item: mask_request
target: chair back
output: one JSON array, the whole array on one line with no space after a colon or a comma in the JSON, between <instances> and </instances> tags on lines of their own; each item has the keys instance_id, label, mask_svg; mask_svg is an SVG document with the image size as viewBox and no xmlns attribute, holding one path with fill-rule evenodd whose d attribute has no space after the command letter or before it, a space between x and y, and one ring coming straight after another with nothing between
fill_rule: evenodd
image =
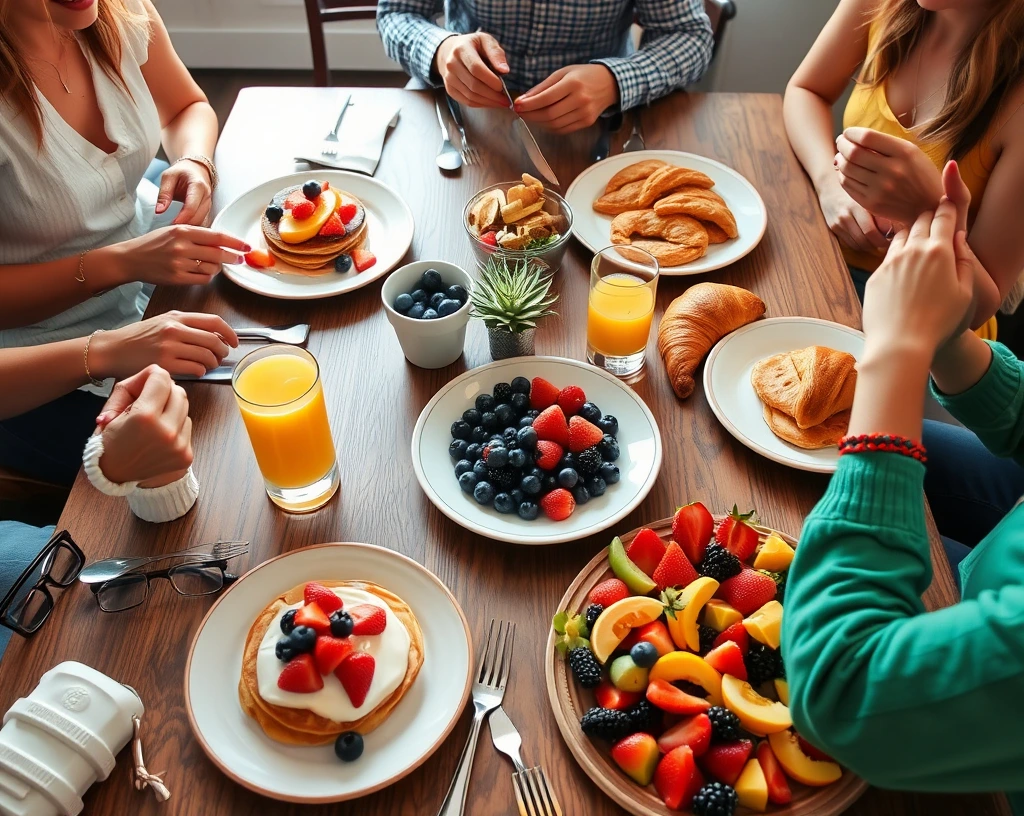
<instances>
[{"instance_id":1,"label":"chair back","mask_svg":"<svg viewBox=\"0 0 1024 816\"><path fill-rule=\"evenodd\" d=\"M324 24L328 22L363 19L372 19L376 18L377 0L370 2L354 0L304 0L309 31L314 73L314 84L319 87L329 86L330 80L324 31Z\"/></svg>"},{"instance_id":2,"label":"chair back","mask_svg":"<svg viewBox=\"0 0 1024 816\"><path fill-rule=\"evenodd\" d=\"M733 0L704 0L705 10L710 20L714 38L714 46L715 52L722 41L727 22L735 17L737 12L736 6Z\"/></svg>"}]
</instances>

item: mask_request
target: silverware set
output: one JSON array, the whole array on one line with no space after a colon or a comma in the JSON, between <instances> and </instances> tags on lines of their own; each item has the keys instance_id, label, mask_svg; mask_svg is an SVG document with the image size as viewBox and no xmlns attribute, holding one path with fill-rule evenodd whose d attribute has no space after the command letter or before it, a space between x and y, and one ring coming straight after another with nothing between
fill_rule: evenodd
<instances>
[{"instance_id":1,"label":"silverware set","mask_svg":"<svg viewBox=\"0 0 1024 816\"><path fill-rule=\"evenodd\" d=\"M446 171L453 171L459 169L463 163L463 157L460 151L452 145L439 102L435 96L435 109L442 136L442 143L436 158L436 163L439 168Z\"/></svg>"},{"instance_id":2,"label":"silverware set","mask_svg":"<svg viewBox=\"0 0 1024 816\"><path fill-rule=\"evenodd\" d=\"M340 142L338 134L345 114L351 102L351 95L345 97L339 116L334 127L324 138L321 148L321 155L332 158L336 156L340 146Z\"/></svg>"},{"instance_id":3,"label":"silverware set","mask_svg":"<svg viewBox=\"0 0 1024 816\"><path fill-rule=\"evenodd\" d=\"M262 341L299 346L305 346L310 332L310 324L301 323L288 326L264 327L253 327L236 329L236 334L240 341ZM208 371L203 376L185 375L175 375L174 379L178 381L194 381L227 383L231 381L234 368L234 363L226 363Z\"/></svg>"},{"instance_id":4,"label":"silverware set","mask_svg":"<svg viewBox=\"0 0 1024 816\"><path fill-rule=\"evenodd\" d=\"M455 123L460 136L462 146L461 153L463 161L466 165L471 165L476 164L479 160L479 156L474 148L469 144L466 133L460 104L449 95L445 94L449 110Z\"/></svg>"},{"instance_id":5,"label":"silverware set","mask_svg":"<svg viewBox=\"0 0 1024 816\"><path fill-rule=\"evenodd\" d=\"M249 541L219 541L211 544L201 544L176 552L151 556L115 557L99 560L85 567L79 575L79 581L88 584L106 582L153 563L171 559L181 559L179 563L192 565L229 560L248 552Z\"/></svg>"}]
</instances>

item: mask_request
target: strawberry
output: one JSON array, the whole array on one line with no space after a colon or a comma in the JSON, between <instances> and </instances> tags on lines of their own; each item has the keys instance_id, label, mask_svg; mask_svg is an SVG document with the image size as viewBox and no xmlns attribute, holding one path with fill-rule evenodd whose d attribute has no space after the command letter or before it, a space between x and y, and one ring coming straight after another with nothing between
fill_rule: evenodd
<instances>
[{"instance_id":1,"label":"strawberry","mask_svg":"<svg viewBox=\"0 0 1024 816\"><path fill-rule=\"evenodd\" d=\"M589 448L593 447L602 441L604 434L600 429L580 416L571 416L568 423L568 431L569 449L574 453L578 453Z\"/></svg>"},{"instance_id":2,"label":"strawberry","mask_svg":"<svg viewBox=\"0 0 1024 816\"><path fill-rule=\"evenodd\" d=\"M785 775L775 755L767 741L763 741L757 746L756 755L767 783L769 801L774 804L788 804L792 799L792 793Z\"/></svg>"},{"instance_id":3,"label":"strawberry","mask_svg":"<svg viewBox=\"0 0 1024 816\"><path fill-rule=\"evenodd\" d=\"M717 596L733 607L746 617L756 611L762 606L775 598L777 587L773 579L761 572L755 570L744 568L740 574L728 579L722 583L717 592Z\"/></svg>"},{"instance_id":4,"label":"strawberry","mask_svg":"<svg viewBox=\"0 0 1024 816\"><path fill-rule=\"evenodd\" d=\"M586 396L583 390L579 386L573 385L568 385L559 392L556 402L568 418L578 413L586 401ZM597 443L595 442L583 447L589 447Z\"/></svg>"},{"instance_id":5,"label":"strawberry","mask_svg":"<svg viewBox=\"0 0 1024 816\"><path fill-rule=\"evenodd\" d=\"M303 694L317 691L323 688L323 680L317 669L312 655L305 653L293 659L286 664L278 678L277 684L280 689L290 692Z\"/></svg>"},{"instance_id":6,"label":"strawberry","mask_svg":"<svg viewBox=\"0 0 1024 816\"><path fill-rule=\"evenodd\" d=\"M366 249L353 249L350 254L357 272L365 271L376 263L376 256L370 251Z\"/></svg>"},{"instance_id":7,"label":"strawberry","mask_svg":"<svg viewBox=\"0 0 1024 816\"><path fill-rule=\"evenodd\" d=\"M681 745L670 752L663 758L656 769L653 782L656 790L668 808L674 810L688 809L695 795L704 785L704 778L694 759L694 753L687 745Z\"/></svg>"},{"instance_id":8,"label":"strawberry","mask_svg":"<svg viewBox=\"0 0 1024 816\"><path fill-rule=\"evenodd\" d=\"M693 565L698 563L703 559L704 551L712 536L714 525L713 517L704 505L699 502L694 502L678 509L673 520L672 529L672 537L680 546Z\"/></svg>"},{"instance_id":9,"label":"strawberry","mask_svg":"<svg viewBox=\"0 0 1024 816\"><path fill-rule=\"evenodd\" d=\"M347 224L358 214L358 208L356 204L351 202L341 204L337 212L343 224Z\"/></svg>"},{"instance_id":10,"label":"strawberry","mask_svg":"<svg viewBox=\"0 0 1024 816\"><path fill-rule=\"evenodd\" d=\"M539 410L543 410L556 404L560 391L558 388L548 381L540 377L536 377L532 379L530 395L530 405L532 409Z\"/></svg>"},{"instance_id":11,"label":"strawberry","mask_svg":"<svg viewBox=\"0 0 1024 816\"><path fill-rule=\"evenodd\" d=\"M346 232L343 224L337 213L332 213L319 231L318 235L322 237L340 236L344 236Z\"/></svg>"},{"instance_id":12,"label":"strawberry","mask_svg":"<svg viewBox=\"0 0 1024 816\"><path fill-rule=\"evenodd\" d=\"M669 713L690 715L705 712L711 707L710 701L684 692L663 679L656 679L649 682L646 692L646 697L651 704Z\"/></svg>"},{"instance_id":13,"label":"strawberry","mask_svg":"<svg viewBox=\"0 0 1024 816\"><path fill-rule=\"evenodd\" d=\"M293 191L289 196L287 196L284 202L284 209L292 210L298 204L308 201L301 189Z\"/></svg>"},{"instance_id":14,"label":"strawberry","mask_svg":"<svg viewBox=\"0 0 1024 816\"><path fill-rule=\"evenodd\" d=\"M343 601L338 595L321 584L314 582L310 582L305 585L304 592L304 601L306 605L316 603L325 614L329 616L334 612L343 608Z\"/></svg>"},{"instance_id":15,"label":"strawberry","mask_svg":"<svg viewBox=\"0 0 1024 816\"><path fill-rule=\"evenodd\" d=\"M249 252L244 254L244 259L247 264L255 268L268 268L274 266L274 261L273 257L267 250L259 249L254 249Z\"/></svg>"},{"instance_id":16,"label":"strawberry","mask_svg":"<svg viewBox=\"0 0 1024 816\"><path fill-rule=\"evenodd\" d=\"M631 778L642 786L649 785L653 779L660 755L656 741L651 735L644 733L637 733L619 740L612 748L610 754L613 761Z\"/></svg>"},{"instance_id":17,"label":"strawberry","mask_svg":"<svg viewBox=\"0 0 1024 816\"><path fill-rule=\"evenodd\" d=\"M540 502L541 507L547 516L554 521L560 521L569 517L574 511L576 503L572 495L567 489L557 488L544 496Z\"/></svg>"},{"instance_id":18,"label":"strawberry","mask_svg":"<svg viewBox=\"0 0 1024 816\"><path fill-rule=\"evenodd\" d=\"M721 674L730 674L743 681L747 681L747 672L744 660L744 655L739 645L735 641L729 640L714 648L705 656L704 660Z\"/></svg>"},{"instance_id":19,"label":"strawberry","mask_svg":"<svg viewBox=\"0 0 1024 816\"><path fill-rule=\"evenodd\" d=\"M803 752L811 759L817 761L821 761L836 762L833 758L814 746L805 739L801 735L797 735L798 744Z\"/></svg>"},{"instance_id":20,"label":"strawberry","mask_svg":"<svg viewBox=\"0 0 1024 816\"><path fill-rule=\"evenodd\" d=\"M692 751L694 756L699 756L706 752L710 746L712 735L712 722L706 714L701 713L686 717L663 733L658 739L658 744L661 751L667 754L681 746L688 746Z\"/></svg>"},{"instance_id":21,"label":"strawberry","mask_svg":"<svg viewBox=\"0 0 1024 816\"><path fill-rule=\"evenodd\" d=\"M318 635L330 634L330 622L328 616L320 607L317 603L310 603L298 609L294 619L295 626L308 626L315 630Z\"/></svg>"},{"instance_id":22,"label":"strawberry","mask_svg":"<svg viewBox=\"0 0 1024 816\"><path fill-rule=\"evenodd\" d=\"M333 672L353 651L353 646L350 638L338 638L331 636L325 635L317 638L313 652L315 664L320 674L327 675Z\"/></svg>"},{"instance_id":23,"label":"strawberry","mask_svg":"<svg viewBox=\"0 0 1024 816\"><path fill-rule=\"evenodd\" d=\"M492 247L497 247L497 240L496 235L498 234L494 231L489 231L484 233L480 236L480 240L485 244Z\"/></svg>"},{"instance_id":24,"label":"strawberry","mask_svg":"<svg viewBox=\"0 0 1024 816\"><path fill-rule=\"evenodd\" d=\"M556 442L564 448L569 447L569 429L564 414L557 406L553 405L543 410L535 419L532 426L541 440Z\"/></svg>"},{"instance_id":25,"label":"strawberry","mask_svg":"<svg viewBox=\"0 0 1024 816\"><path fill-rule=\"evenodd\" d=\"M297 220L303 220L312 216L316 209L316 204L310 200L305 199L295 203L291 209L291 216Z\"/></svg>"},{"instance_id":26,"label":"strawberry","mask_svg":"<svg viewBox=\"0 0 1024 816\"><path fill-rule=\"evenodd\" d=\"M713 643L713 647L718 647L728 642L735 642L739 647L743 655L746 655L749 649L749 634L741 621L730 626L720 633Z\"/></svg>"},{"instance_id":27,"label":"strawberry","mask_svg":"<svg viewBox=\"0 0 1024 816\"><path fill-rule=\"evenodd\" d=\"M348 611L353 620L352 636L370 636L379 635L384 632L387 624L387 617L384 608L371 604L363 604L350 608Z\"/></svg>"},{"instance_id":28,"label":"strawberry","mask_svg":"<svg viewBox=\"0 0 1024 816\"><path fill-rule=\"evenodd\" d=\"M631 634L636 632L636 642L645 641L654 645L660 657L677 650L664 621L658 620L630 630Z\"/></svg>"},{"instance_id":29,"label":"strawberry","mask_svg":"<svg viewBox=\"0 0 1024 816\"><path fill-rule=\"evenodd\" d=\"M640 701L643 697L642 692L629 692L623 691L614 686L609 680L604 679L595 690L595 697L598 706L605 709L624 710Z\"/></svg>"},{"instance_id":30,"label":"strawberry","mask_svg":"<svg viewBox=\"0 0 1024 816\"><path fill-rule=\"evenodd\" d=\"M651 575L659 590L669 587L684 587L698 578L698 574L677 542L673 541L668 545L662 558L656 569Z\"/></svg>"},{"instance_id":31,"label":"strawberry","mask_svg":"<svg viewBox=\"0 0 1024 816\"><path fill-rule=\"evenodd\" d=\"M753 743L749 740L739 740L732 742L713 745L701 758L701 765L706 772L725 784L732 786L736 783L753 749Z\"/></svg>"},{"instance_id":32,"label":"strawberry","mask_svg":"<svg viewBox=\"0 0 1024 816\"><path fill-rule=\"evenodd\" d=\"M612 604L629 596L630 593L625 583L621 580L617 578L610 578L596 585L589 593L588 598L590 604L597 604L601 605L606 609Z\"/></svg>"},{"instance_id":33,"label":"strawberry","mask_svg":"<svg viewBox=\"0 0 1024 816\"><path fill-rule=\"evenodd\" d=\"M719 525L715 531L715 540L731 552L743 562L754 554L758 544L758 534L755 528L749 523L754 517L754 510L741 515L735 504L732 511Z\"/></svg>"},{"instance_id":34,"label":"strawberry","mask_svg":"<svg viewBox=\"0 0 1024 816\"><path fill-rule=\"evenodd\" d=\"M636 535L626 549L626 554L633 563L647 575L652 575L664 557L666 550L666 545L656 533L649 528L643 528Z\"/></svg>"},{"instance_id":35,"label":"strawberry","mask_svg":"<svg viewBox=\"0 0 1024 816\"><path fill-rule=\"evenodd\" d=\"M564 452L562 447L558 444L552 441L540 440L536 446L536 454L535 461L537 466L545 470L551 470L555 468L562 457Z\"/></svg>"},{"instance_id":36,"label":"strawberry","mask_svg":"<svg viewBox=\"0 0 1024 816\"><path fill-rule=\"evenodd\" d=\"M335 675L340 681L353 705L356 709L360 708L365 700L375 672L375 660L372 655L364 652L354 652L341 663L335 670Z\"/></svg>"}]
</instances>

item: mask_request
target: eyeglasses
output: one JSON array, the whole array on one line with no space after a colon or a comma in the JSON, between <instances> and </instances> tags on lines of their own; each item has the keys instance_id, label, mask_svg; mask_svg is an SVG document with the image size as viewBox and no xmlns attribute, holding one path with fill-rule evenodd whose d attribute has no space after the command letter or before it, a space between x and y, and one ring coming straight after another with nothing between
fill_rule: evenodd
<instances>
[{"instance_id":1,"label":"eyeglasses","mask_svg":"<svg viewBox=\"0 0 1024 816\"><path fill-rule=\"evenodd\" d=\"M54 535L18 579L0 603L0 624L25 637L34 635L53 611L55 600L50 588L64 589L76 581L85 564L85 555L65 529Z\"/></svg>"},{"instance_id":2,"label":"eyeglasses","mask_svg":"<svg viewBox=\"0 0 1024 816\"><path fill-rule=\"evenodd\" d=\"M191 564L178 564L168 569L148 572L130 572L98 584L89 584L101 610L107 612L120 612L139 606L147 600L151 581L157 579L167 579L177 593L183 596L201 596L214 594L222 589L224 585L235 582L239 576L225 572L226 561Z\"/></svg>"}]
</instances>

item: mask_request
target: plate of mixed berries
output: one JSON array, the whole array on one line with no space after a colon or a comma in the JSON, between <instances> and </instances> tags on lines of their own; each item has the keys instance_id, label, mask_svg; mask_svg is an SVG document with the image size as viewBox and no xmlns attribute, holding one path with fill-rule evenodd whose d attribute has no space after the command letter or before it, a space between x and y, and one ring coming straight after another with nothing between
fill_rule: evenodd
<instances>
[{"instance_id":1,"label":"plate of mixed berries","mask_svg":"<svg viewBox=\"0 0 1024 816\"><path fill-rule=\"evenodd\" d=\"M467 372L445 385L424 408L413 431L412 458L418 480L432 502L447 516L468 529L494 539L525 544L550 544L574 540L607 528L632 511L650 491L661 467L662 449L657 422L643 401L630 389L608 373L578 361L552 357L522 357L493 363Z\"/></svg>"},{"instance_id":2,"label":"plate of mixed berries","mask_svg":"<svg viewBox=\"0 0 1024 816\"><path fill-rule=\"evenodd\" d=\"M866 790L867 784L806 741L794 728L788 707L789 689L779 645L787 574L797 546L793 538L755 523L754 515L733 511L714 517L700 502L681 507L675 515L616 538L583 569L562 598L549 637L545 669L549 699L562 735L579 764L601 789L626 810L639 816L668 816L679 812L702 816L767 813L791 816L833 816L844 811Z\"/></svg>"}]
</instances>

